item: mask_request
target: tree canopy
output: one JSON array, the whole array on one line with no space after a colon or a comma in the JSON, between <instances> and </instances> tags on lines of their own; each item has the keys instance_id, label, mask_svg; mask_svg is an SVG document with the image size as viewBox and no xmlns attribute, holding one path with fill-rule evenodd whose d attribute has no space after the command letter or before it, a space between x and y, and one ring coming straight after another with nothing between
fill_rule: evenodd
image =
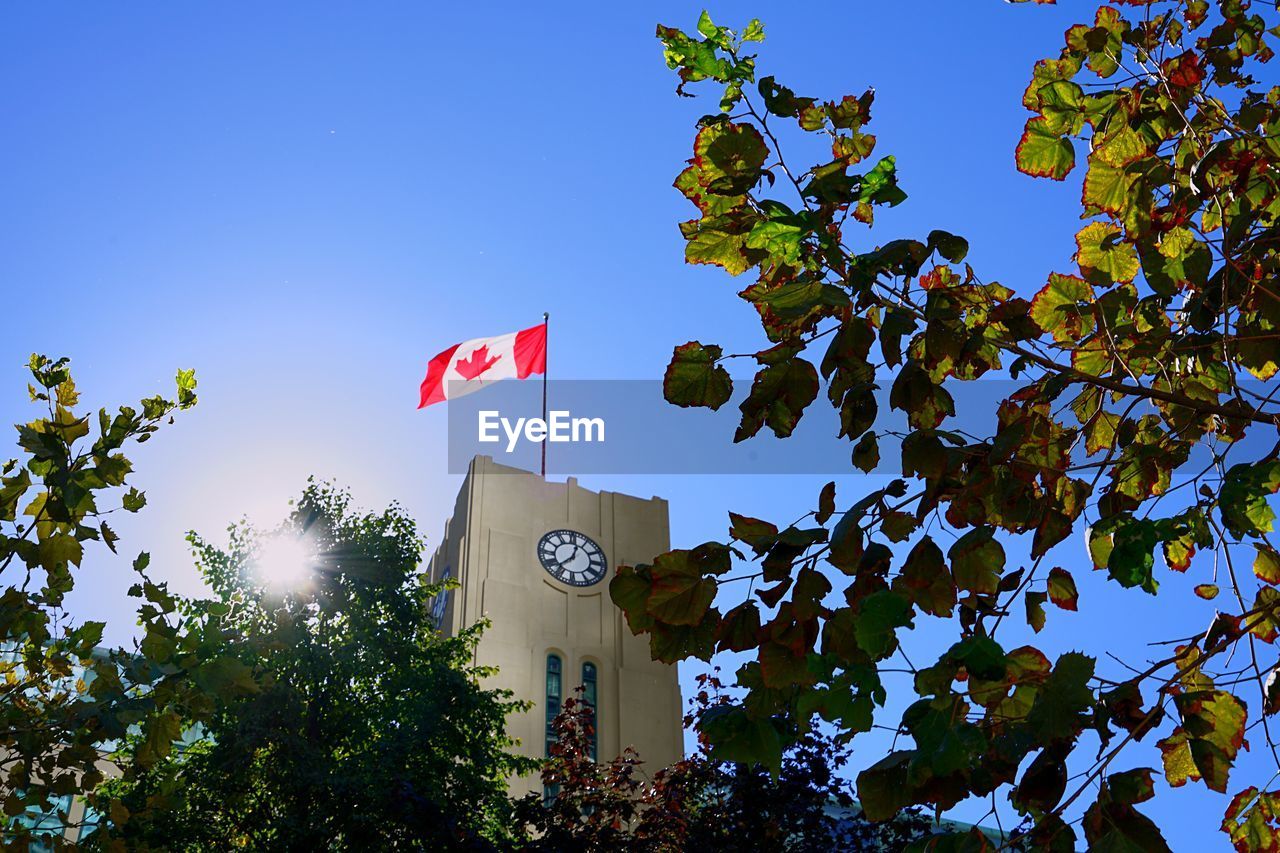
<instances>
[{"instance_id":1,"label":"tree canopy","mask_svg":"<svg viewBox=\"0 0 1280 853\"><path fill-rule=\"evenodd\" d=\"M865 239L878 209L905 201L893 155L873 156L872 91L826 100L797 93L758 68L750 47L765 37L760 21L734 32L703 14L694 33L660 25L657 34L683 96L697 83L713 84L719 110L699 119L691 158L674 185L697 209L681 226L687 261L750 276L738 295L758 313L764 342L749 354L694 340L676 347L663 384L670 403L717 409L734 394L726 358L755 362L735 442L767 430L784 439L821 395L835 411L855 469L897 473L887 484L841 502L829 483L800 522L784 525L731 513L727 540L662 554L651 564L619 569L610 590L635 632L649 635L654 658L671 661L744 651L752 658L736 673L745 698L700 725L716 756L779 768L785 750L821 718L850 738L868 730L889 689L915 693L895 728L912 742L858 774L858 795L869 816L885 819L914 804L944 811L970 797L1006 797L1022 816L1022 840L1038 849L1168 849L1158 827L1140 811L1161 771L1172 785L1199 784L1226 795L1222 828L1240 850L1280 848L1273 782L1231 774L1247 735L1276 758L1270 718L1280 707L1274 642L1280 633L1280 554L1272 537L1280 472L1275 376L1280 367L1280 231L1280 90L1254 78L1272 57L1276 8L1243 0L1117 0L1067 31L1060 51L1036 64L1021 102L1030 115L1011 155L1020 172L1056 181L1084 169L1073 264L1026 288L984 280L963 238L937 229L922 238ZM1107 573L1118 595L1157 595L1164 572L1201 572L1197 595L1222 598L1213 624L1169 624L1167 656L1128 670L1073 651L1051 659L1034 644L1008 641L1014 621L1051 633L1053 608L1081 608L1074 575L1083 569ZM902 637L928 619L955 639L937 661L899 663ZM1004 379L992 427L976 435L962 417L976 380ZM909 687L885 678L890 665L912 670ZM795 160L796 145L824 154L812 166Z\"/></svg>"},{"instance_id":2,"label":"tree canopy","mask_svg":"<svg viewBox=\"0 0 1280 853\"><path fill-rule=\"evenodd\" d=\"M303 491L286 523L265 533L243 523L231 526L226 546L190 535L199 567L215 598L180 600L180 610L224 639L223 652L238 663L229 673L245 688L241 698L223 702L183 747L130 780L104 785L103 793L126 806L131 818L115 833L133 849L489 849L510 835L506 776L532 769L532 762L510 754L505 715L523 706L504 691L483 689L478 680L488 672L472 663L481 625L446 639L430 619L428 602L440 589L419 570L423 543L411 518L396 504L377 514L354 510L347 493L314 481Z\"/></svg>"}]
</instances>

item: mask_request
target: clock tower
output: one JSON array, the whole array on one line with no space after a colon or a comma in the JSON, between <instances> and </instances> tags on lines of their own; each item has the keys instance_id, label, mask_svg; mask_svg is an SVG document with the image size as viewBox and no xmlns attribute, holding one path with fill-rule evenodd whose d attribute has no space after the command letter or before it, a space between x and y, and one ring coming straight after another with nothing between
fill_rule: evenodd
<instances>
[{"instance_id":1,"label":"clock tower","mask_svg":"<svg viewBox=\"0 0 1280 853\"><path fill-rule=\"evenodd\" d=\"M480 455L472 460L443 537L428 566L432 580L455 577L461 586L433 602L433 614L444 632L451 635L486 616L491 622L477 648L476 663L498 668L488 685L507 689L534 705L530 711L509 717L508 726L521 754L543 759L549 745L549 722L579 687L596 709L597 759L607 762L628 746L635 746L649 773L682 758L682 709L676 666L651 661L647 639L631 635L622 613L610 600L607 585L617 565L647 562L670 548L667 501L584 489L572 477L560 484ZM511 780L513 795L542 789L537 776Z\"/></svg>"}]
</instances>

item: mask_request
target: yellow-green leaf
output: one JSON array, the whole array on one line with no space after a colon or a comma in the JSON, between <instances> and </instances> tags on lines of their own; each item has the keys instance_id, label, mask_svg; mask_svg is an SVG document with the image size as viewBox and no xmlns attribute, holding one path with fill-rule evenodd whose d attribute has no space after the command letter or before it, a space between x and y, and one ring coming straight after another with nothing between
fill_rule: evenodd
<instances>
[{"instance_id":1,"label":"yellow-green leaf","mask_svg":"<svg viewBox=\"0 0 1280 853\"><path fill-rule=\"evenodd\" d=\"M1071 141L1054 133L1051 124L1044 117L1035 117L1028 121L1015 152L1017 168L1023 173L1037 177L1045 177L1062 181L1075 165L1075 153Z\"/></svg>"},{"instance_id":2,"label":"yellow-green leaf","mask_svg":"<svg viewBox=\"0 0 1280 853\"><path fill-rule=\"evenodd\" d=\"M1077 262L1086 276L1096 271L1102 273L1112 282L1129 282L1137 274L1140 265L1135 250L1131 245L1121 242L1122 234L1116 226L1101 222L1092 222L1076 234Z\"/></svg>"}]
</instances>

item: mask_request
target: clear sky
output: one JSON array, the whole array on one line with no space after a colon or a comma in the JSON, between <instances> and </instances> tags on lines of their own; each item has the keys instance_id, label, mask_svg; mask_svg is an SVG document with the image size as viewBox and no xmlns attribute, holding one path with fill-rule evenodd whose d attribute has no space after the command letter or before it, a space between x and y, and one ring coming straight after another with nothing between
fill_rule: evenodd
<instances>
[{"instance_id":1,"label":"clear sky","mask_svg":"<svg viewBox=\"0 0 1280 853\"><path fill-rule=\"evenodd\" d=\"M655 22L692 28L702 6L689 3L61 3L6 3L0 28L0 129L6 166L0 205L0 278L7 320L0 342L0 413L9 423L28 419L23 362L31 351L70 356L88 404L116 404L170 389L177 367L196 367L201 403L133 456L151 506L118 524L124 553L150 550L156 574L184 593L200 589L181 536L190 527L212 536L241 515L272 524L311 473L347 485L365 507L401 500L435 540L461 480L446 473L444 409L414 410L428 357L461 339L515 331L551 312L550 369L561 379L657 379L675 345L697 337L741 350L759 341L755 312L732 295L743 286L716 269L685 267L676 223L693 210L669 184L691 152L693 121L714 103L678 99L653 34ZM1092 16L1093 3L1015 7L996 1L862 3L716 3L709 11L731 27L757 15L767 26L759 67L803 94L830 98L876 88L872 127L880 154L894 153L908 203L877 215L876 242L945 229L967 236L980 274L1028 294L1071 263L1079 184L1034 181L1015 172L1012 152L1026 115L1019 101L1035 59L1056 54L1067 24ZM786 522L809 509L823 477L589 477L584 485L670 499L675 545L723 536L727 508ZM1077 562L1083 614L1052 612L1047 651L1141 649L1171 609L1194 608L1189 586L1207 579L1162 577L1174 590L1159 600L1104 584ZM108 639L126 640L131 620L126 562L93 550L72 603L77 614L109 620ZM1154 811L1177 850L1227 849L1216 827L1227 800L1194 785L1165 797ZM1160 763L1149 741L1117 770ZM859 764L874 762L883 739L858 747ZM1246 758L1236 771L1240 782L1261 770Z\"/></svg>"}]
</instances>

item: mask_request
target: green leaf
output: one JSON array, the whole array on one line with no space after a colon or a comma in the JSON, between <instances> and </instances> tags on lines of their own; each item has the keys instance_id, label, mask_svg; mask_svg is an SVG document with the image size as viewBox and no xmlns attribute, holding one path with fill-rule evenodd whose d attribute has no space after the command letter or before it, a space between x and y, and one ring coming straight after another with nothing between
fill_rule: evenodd
<instances>
[{"instance_id":1,"label":"green leaf","mask_svg":"<svg viewBox=\"0 0 1280 853\"><path fill-rule=\"evenodd\" d=\"M138 762L144 767L150 767L169 755L172 748L172 744L180 738L182 730L180 718L174 712L165 712L152 719L147 725L145 740L137 752Z\"/></svg>"},{"instance_id":2,"label":"green leaf","mask_svg":"<svg viewBox=\"0 0 1280 853\"><path fill-rule=\"evenodd\" d=\"M103 541L112 553L116 553L116 549L115 544L119 539L118 535L108 525L104 520L100 525L100 533Z\"/></svg>"},{"instance_id":3,"label":"green leaf","mask_svg":"<svg viewBox=\"0 0 1280 853\"><path fill-rule=\"evenodd\" d=\"M1046 623L1046 615L1044 604L1047 598L1047 593L1041 593L1029 591L1025 594L1025 604L1027 624L1038 634L1044 627Z\"/></svg>"},{"instance_id":4,"label":"green leaf","mask_svg":"<svg viewBox=\"0 0 1280 853\"><path fill-rule=\"evenodd\" d=\"M867 173L861 179L858 199L863 202L893 206L906 199L906 194L897 186L896 169L896 162L893 156L883 158Z\"/></svg>"},{"instance_id":5,"label":"green leaf","mask_svg":"<svg viewBox=\"0 0 1280 853\"><path fill-rule=\"evenodd\" d=\"M1050 811L1060 800L1064 792L1067 780L1067 770L1060 750L1052 746L1040 752L1027 768L1011 797L1016 808L1024 814L1031 813L1039 814Z\"/></svg>"},{"instance_id":6,"label":"green leaf","mask_svg":"<svg viewBox=\"0 0 1280 853\"><path fill-rule=\"evenodd\" d=\"M1127 517L1117 517L1111 539L1112 546L1107 559L1107 568L1111 577L1127 588L1139 587L1151 594L1156 594L1158 585L1153 576L1154 552L1158 539L1155 524L1147 520Z\"/></svg>"},{"instance_id":7,"label":"green leaf","mask_svg":"<svg viewBox=\"0 0 1280 853\"><path fill-rule=\"evenodd\" d=\"M755 375L749 396L741 403L742 420L733 440L737 442L755 435L766 423L777 437L784 438L791 434L807 406L816 398L819 388L817 369L803 358L795 357L766 366Z\"/></svg>"},{"instance_id":8,"label":"green leaf","mask_svg":"<svg viewBox=\"0 0 1280 853\"><path fill-rule=\"evenodd\" d=\"M800 262L802 240L805 234L805 229L795 222L777 219L759 221L746 236L745 247L763 251L775 261L795 266ZM822 283L814 282L809 284L819 285ZM830 288L839 294L838 289Z\"/></svg>"},{"instance_id":9,"label":"green leaf","mask_svg":"<svg viewBox=\"0 0 1280 853\"><path fill-rule=\"evenodd\" d=\"M913 548L906 558L900 575L902 593L924 612L937 616L950 616L957 601L956 585L946 565L942 551L927 534Z\"/></svg>"},{"instance_id":10,"label":"green leaf","mask_svg":"<svg viewBox=\"0 0 1280 853\"><path fill-rule=\"evenodd\" d=\"M1048 578L1048 596L1055 605L1064 610L1076 611L1078 604L1078 594L1074 580L1069 572L1061 568L1051 568Z\"/></svg>"},{"instance_id":11,"label":"green leaf","mask_svg":"<svg viewBox=\"0 0 1280 853\"><path fill-rule=\"evenodd\" d=\"M665 61L670 69L679 69L682 83L677 92L684 95L682 87L685 83L711 79L727 82L732 69L730 62L717 55L716 42L695 40L677 29L658 25L656 34L663 44Z\"/></svg>"},{"instance_id":12,"label":"green leaf","mask_svg":"<svg viewBox=\"0 0 1280 853\"><path fill-rule=\"evenodd\" d=\"M707 11L702 10L697 26L698 32L706 38L712 40L716 39L720 34L720 28L715 26Z\"/></svg>"},{"instance_id":13,"label":"green leaf","mask_svg":"<svg viewBox=\"0 0 1280 853\"><path fill-rule=\"evenodd\" d=\"M81 417L66 409L62 405L58 405L55 410L54 418L52 422L54 430L61 439L69 445L89 434L90 428L87 417Z\"/></svg>"},{"instance_id":14,"label":"green leaf","mask_svg":"<svg viewBox=\"0 0 1280 853\"><path fill-rule=\"evenodd\" d=\"M988 637L975 635L966 638L950 648L947 653L947 658L964 667L971 677L987 681L999 681L1005 678L1009 663L1008 658L1000 645Z\"/></svg>"},{"instance_id":15,"label":"green leaf","mask_svg":"<svg viewBox=\"0 0 1280 853\"><path fill-rule=\"evenodd\" d=\"M1084 727L1086 713L1092 706L1094 695L1088 684L1094 673L1096 662L1093 658L1074 652L1062 654L1038 692L1026 721L1041 742L1073 737Z\"/></svg>"},{"instance_id":16,"label":"green leaf","mask_svg":"<svg viewBox=\"0 0 1280 853\"><path fill-rule=\"evenodd\" d=\"M952 545L948 554L956 584L960 589L983 594L995 594L1005 563L1005 552L1000 543L994 539L991 528L975 528L964 535Z\"/></svg>"},{"instance_id":17,"label":"green leaf","mask_svg":"<svg viewBox=\"0 0 1280 853\"><path fill-rule=\"evenodd\" d=\"M797 97L794 91L777 83L773 75L760 78L758 89L761 95L766 109L774 115L786 118L799 118L802 111L808 110L821 115L821 111L814 108L815 98ZM821 127L823 121L819 116L817 129Z\"/></svg>"},{"instance_id":18,"label":"green leaf","mask_svg":"<svg viewBox=\"0 0 1280 853\"><path fill-rule=\"evenodd\" d=\"M909 767L916 755L914 750L892 752L857 775L857 789L859 802L867 819L874 821L884 821L895 817L900 810L911 803L911 789L908 779Z\"/></svg>"},{"instance_id":19,"label":"green leaf","mask_svg":"<svg viewBox=\"0 0 1280 853\"><path fill-rule=\"evenodd\" d=\"M1275 460L1256 464L1243 463L1235 465L1227 471L1218 499L1223 521L1229 531L1238 538L1251 534L1255 535L1271 531L1275 515L1266 498L1280 489L1280 463Z\"/></svg>"},{"instance_id":20,"label":"green leaf","mask_svg":"<svg viewBox=\"0 0 1280 853\"><path fill-rule=\"evenodd\" d=\"M1105 793L1101 793L1098 801L1086 811L1083 823L1089 850L1116 853L1171 853L1157 825L1129 805L1116 802L1104 802Z\"/></svg>"},{"instance_id":21,"label":"green leaf","mask_svg":"<svg viewBox=\"0 0 1280 853\"><path fill-rule=\"evenodd\" d=\"M717 629L716 638L722 650L741 652L758 646L761 621L759 609L753 601L747 601L725 613Z\"/></svg>"},{"instance_id":22,"label":"green leaf","mask_svg":"<svg viewBox=\"0 0 1280 853\"><path fill-rule=\"evenodd\" d=\"M936 251L949 262L958 264L967 256L969 249L969 243L963 238L941 230L935 230L929 233L927 244L930 251Z\"/></svg>"},{"instance_id":23,"label":"green leaf","mask_svg":"<svg viewBox=\"0 0 1280 853\"><path fill-rule=\"evenodd\" d=\"M1253 570L1256 577L1266 583L1275 585L1280 583L1280 555L1268 545L1260 543L1253 543L1257 552L1253 564Z\"/></svg>"},{"instance_id":24,"label":"green leaf","mask_svg":"<svg viewBox=\"0 0 1280 853\"><path fill-rule=\"evenodd\" d=\"M751 295L750 299L758 305L766 306L779 318L786 320L796 320L808 317L815 309L822 310L824 314L830 314L830 309L847 307L850 303L849 295L836 286L820 281L797 280L772 289L762 290L757 294Z\"/></svg>"},{"instance_id":25,"label":"green leaf","mask_svg":"<svg viewBox=\"0 0 1280 853\"><path fill-rule=\"evenodd\" d=\"M1280 617L1277 613L1276 606L1280 601L1280 590L1269 586L1260 586L1257 590L1253 604L1250 610L1256 611L1256 615L1249 618L1251 625L1250 632L1266 643L1273 643L1280 634Z\"/></svg>"},{"instance_id":26,"label":"green leaf","mask_svg":"<svg viewBox=\"0 0 1280 853\"><path fill-rule=\"evenodd\" d=\"M1075 82L1063 80L1055 80L1042 85L1036 93L1038 108L1045 120L1044 134L1071 135L1079 134L1083 127L1085 118L1083 89Z\"/></svg>"},{"instance_id":27,"label":"green leaf","mask_svg":"<svg viewBox=\"0 0 1280 853\"><path fill-rule=\"evenodd\" d=\"M912 625L912 611L910 603L899 594L885 589L868 595L862 602L855 624L855 638L859 647L875 660L883 659L891 654L897 647L896 628Z\"/></svg>"},{"instance_id":28,"label":"green leaf","mask_svg":"<svg viewBox=\"0 0 1280 853\"><path fill-rule=\"evenodd\" d=\"M1233 695L1221 690L1200 690L1174 695L1174 703L1183 720L1181 728L1187 734L1187 747L1198 774L1209 788L1220 793L1226 793L1229 773L1244 739L1247 711L1243 703Z\"/></svg>"},{"instance_id":29,"label":"green leaf","mask_svg":"<svg viewBox=\"0 0 1280 853\"><path fill-rule=\"evenodd\" d=\"M18 504L32 484L29 471L25 468L19 468L15 475L0 478L0 520L11 521L15 519Z\"/></svg>"},{"instance_id":30,"label":"green leaf","mask_svg":"<svg viewBox=\"0 0 1280 853\"><path fill-rule=\"evenodd\" d=\"M855 466L866 473L870 473L879 465L880 457L877 440L875 433L868 430L854 447L852 461Z\"/></svg>"},{"instance_id":31,"label":"green leaf","mask_svg":"<svg viewBox=\"0 0 1280 853\"><path fill-rule=\"evenodd\" d=\"M822 602L832 588L830 581L816 569L806 566L798 573L792 595L792 608L797 620L804 621L823 615Z\"/></svg>"},{"instance_id":32,"label":"green leaf","mask_svg":"<svg viewBox=\"0 0 1280 853\"><path fill-rule=\"evenodd\" d=\"M730 534L733 539L743 542L749 546L758 554L762 554L770 548L778 539L778 527L770 522L730 512Z\"/></svg>"},{"instance_id":33,"label":"green leaf","mask_svg":"<svg viewBox=\"0 0 1280 853\"><path fill-rule=\"evenodd\" d=\"M727 705L709 708L699 720L698 727L712 745L712 754L715 759L751 765L759 764L768 768L775 774L780 771L782 758L782 740L770 719L753 719L742 707Z\"/></svg>"},{"instance_id":34,"label":"green leaf","mask_svg":"<svg viewBox=\"0 0 1280 853\"><path fill-rule=\"evenodd\" d=\"M146 500L145 493L140 491L134 487L131 487L122 499L122 508L129 512L139 512L146 504Z\"/></svg>"},{"instance_id":35,"label":"green leaf","mask_svg":"<svg viewBox=\"0 0 1280 853\"><path fill-rule=\"evenodd\" d=\"M1107 784L1113 800L1120 803L1132 805L1144 802L1155 796L1153 777L1154 770L1150 768L1138 768L1110 775L1107 779Z\"/></svg>"},{"instance_id":36,"label":"green leaf","mask_svg":"<svg viewBox=\"0 0 1280 853\"><path fill-rule=\"evenodd\" d=\"M190 408L196 404L197 400L196 390L197 382L194 369L180 369L176 374L177 402L179 408L184 410Z\"/></svg>"},{"instance_id":37,"label":"green leaf","mask_svg":"<svg viewBox=\"0 0 1280 853\"><path fill-rule=\"evenodd\" d=\"M202 689L224 698L230 698L251 695L259 691L260 686L254 678L252 668L235 658L223 655L208 662L195 671L194 677Z\"/></svg>"},{"instance_id":38,"label":"green leaf","mask_svg":"<svg viewBox=\"0 0 1280 853\"><path fill-rule=\"evenodd\" d=\"M1132 203L1132 191L1138 177L1129 174L1123 169L1108 165L1099 158L1091 158L1084 183L1083 198L1087 210L1113 214L1118 217L1125 217Z\"/></svg>"},{"instance_id":39,"label":"green leaf","mask_svg":"<svg viewBox=\"0 0 1280 853\"><path fill-rule=\"evenodd\" d=\"M936 429L946 417L955 415L955 403L949 392L930 378L929 373L913 361L904 365L897 375L890 391L890 406L905 412L911 425L920 430Z\"/></svg>"},{"instance_id":40,"label":"green leaf","mask_svg":"<svg viewBox=\"0 0 1280 853\"><path fill-rule=\"evenodd\" d=\"M708 189L715 194L734 196L746 193L759 181L762 168L769 152L762 136L753 126L729 122L720 122L702 127L695 140L693 165L703 174Z\"/></svg>"},{"instance_id":41,"label":"green leaf","mask_svg":"<svg viewBox=\"0 0 1280 853\"><path fill-rule=\"evenodd\" d=\"M698 342L689 342L675 348L664 378L663 388L665 399L672 404L683 407L705 407L716 410L728 400L732 393L732 382L727 371L717 363L722 358L722 349L716 345L704 345Z\"/></svg>"},{"instance_id":42,"label":"green leaf","mask_svg":"<svg viewBox=\"0 0 1280 853\"><path fill-rule=\"evenodd\" d=\"M697 206L704 216L712 218L735 211L743 206L747 200L745 195L732 196L712 193L701 180L702 174L695 166L689 166L679 174L672 185Z\"/></svg>"},{"instance_id":43,"label":"green leaf","mask_svg":"<svg viewBox=\"0 0 1280 853\"><path fill-rule=\"evenodd\" d=\"M1032 176L1063 180L1075 165L1075 152L1070 140L1053 131L1053 125L1044 117L1035 117L1028 121L1016 149L1016 163L1019 171Z\"/></svg>"},{"instance_id":44,"label":"green leaf","mask_svg":"<svg viewBox=\"0 0 1280 853\"><path fill-rule=\"evenodd\" d=\"M1271 851L1280 847L1280 791L1260 792L1257 787L1249 786L1234 797L1225 814L1221 826L1222 831L1226 832L1238 851Z\"/></svg>"},{"instance_id":45,"label":"green leaf","mask_svg":"<svg viewBox=\"0 0 1280 853\"><path fill-rule=\"evenodd\" d=\"M1091 277L1096 273L1101 273L1107 282L1127 282L1132 280L1139 270L1139 261L1133 246L1119 241L1123 235L1119 228L1108 223L1094 222L1087 225L1076 235L1077 253L1077 262L1085 274Z\"/></svg>"},{"instance_id":46,"label":"green leaf","mask_svg":"<svg viewBox=\"0 0 1280 853\"><path fill-rule=\"evenodd\" d=\"M691 657L706 661L710 661L715 650L715 631L717 624L718 614L714 607L703 621L693 626L655 623L650 630L650 655L653 660L664 663L673 664Z\"/></svg>"},{"instance_id":47,"label":"green leaf","mask_svg":"<svg viewBox=\"0 0 1280 853\"><path fill-rule=\"evenodd\" d=\"M685 236L688 241L685 250L686 261L691 264L704 264L720 266L733 275L740 275L759 261L757 256L749 257L746 242L746 233L738 222L730 221L724 215L686 223Z\"/></svg>"},{"instance_id":48,"label":"green leaf","mask_svg":"<svg viewBox=\"0 0 1280 853\"><path fill-rule=\"evenodd\" d=\"M1049 83L1059 80L1069 80L1080 71L1082 64L1078 58L1067 56L1060 59L1041 59L1033 67L1032 78L1024 92L1022 99L1023 106L1032 111L1039 110L1041 102L1039 91ZM1026 0L1015 0L1015 2L1026 2ZM1036 2L1046 2L1046 0L1036 0Z\"/></svg>"},{"instance_id":49,"label":"green leaf","mask_svg":"<svg viewBox=\"0 0 1280 853\"><path fill-rule=\"evenodd\" d=\"M887 366L896 366L902 362L902 352L901 341L902 337L914 331L916 327L915 319L910 313L895 306L889 308L885 314L881 327L880 336L881 351Z\"/></svg>"},{"instance_id":50,"label":"green leaf","mask_svg":"<svg viewBox=\"0 0 1280 853\"><path fill-rule=\"evenodd\" d=\"M1037 294L1031 303L1031 318L1044 330L1053 336L1059 343L1074 343L1093 330L1094 324L1091 307L1082 307L1094 301L1094 290L1088 282L1078 277L1055 274L1050 275L1048 283Z\"/></svg>"},{"instance_id":51,"label":"green leaf","mask_svg":"<svg viewBox=\"0 0 1280 853\"><path fill-rule=\"evenodd\" d=\"M729 562L727 549L715 552L720 555L710 559L699 551L706 545L692 551L673 550L658 556L650 568L652 582L645 610L658 622L673 625L695 626L703 621L716 595L717 585L714 579L703 576L705 571L722 572L728 568Z\"/></svg>"},{"instance_id":52,"label":"green leaf","mask_svg":"<svg viewBox=\"0 0 1280 853\"><path fill-rule=\"evenodd\" d=\"M759 649L759 669L763 685L767 688L783 690L787 690L799 685L809 685L815 682L815 676L809 667L807 651L777 642L767 641L761 643Z\"/></svg>"},{"instance_id":53,"label":"green leaf","mask_svg":"<svg viewBox=\"0 0 1280 853\"><path fill-rule=\"evenodd\" d=\"M83 556L83 547L79 541L69 534L57 533L41 541L38 547L39 561L46 571L53 572L59 565L73 564L79 566Z\"/></svg>"},{"instance_id":54,"label":"green leaf","mask_svg":"<svg viewBox=\"0 0 1280 853\"><path fill-rule=\"evenodd\" d=\"M835 481L826 484L821 491L819 497L819 506L815 516L816 523L824 526L835 512L835 496L836 490Z\"/></svg>"},{"instance_id":55,"label":"green leaf","mask_svg":"<svg viewBox=\"0 0 1280 853\"><path fill-rule=\"evenodd\" d=\"M632 633L637 635L653 627L655 621L648 615L646 607L652 586L647 566L640 568L625 565L619 566L609 585L610 598L625 614Z\"/></svg>"},{"instance_id":56,"label":"green leaf","mask_svg":"<svg viewBox=\"0 0 1280 853\"><path fill-rule=\"evenodd\" d=\"M1168 737L1159 741L1157 745L1161 752L1163 767L1167 782L1173 787L1181 787L1189 780L1194 781L1202 777L1191 755L1188 734L1179 727Z\"/></svg>"}]
</instances>

